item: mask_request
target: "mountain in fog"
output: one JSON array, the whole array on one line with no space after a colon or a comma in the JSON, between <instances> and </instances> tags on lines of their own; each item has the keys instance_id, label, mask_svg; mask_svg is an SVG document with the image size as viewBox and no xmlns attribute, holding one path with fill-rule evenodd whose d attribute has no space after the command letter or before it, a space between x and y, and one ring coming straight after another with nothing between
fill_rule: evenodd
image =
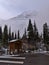
<instances>
[{"instance_id":1,"label":"mountain in fog","mask_svg":"<svg viewBox=\"0 0 49 65\"><path fill-rule=\"evenodd\" d=\"M2 20L0 21L0 25L4 27L5 24L7 24L8 25L8 27L11 27L12 31L17 32L18 30L20 30L21 35L23 35L25 28L27 28L28 24L30 18L32 22L32 25L34 23L34 20L35 20L38 30L40 34L42 32L43 26L44 23L47 22L48 24L49 18L47 18L46 14L47 15L46 13L42 13L42 12L36 12L36 11L26 11L15 17L11 18L7 20ZM49 15L48 16L49 16Z\"/></svg>"},{"instance_id":2,"label":"mountain in fog","mask_svg":"<svg viewBox=\"0 0 49 65\"><path fill-rule=\"evenodd\" d=\"M32 12L27 11L29 12L26 11L16 17L11 18L5 21L4 24L4 25L7 24L9 28L11 26L12 31L17 32L19 30L21 34L22 36L26 27L27 28L29 21L29 19L31 19L33 24L33 21L37 14L38 13L34 12L30 11ZM36 13L36 14L35 15L35 13Z\"/></svg>"}]
</instances>

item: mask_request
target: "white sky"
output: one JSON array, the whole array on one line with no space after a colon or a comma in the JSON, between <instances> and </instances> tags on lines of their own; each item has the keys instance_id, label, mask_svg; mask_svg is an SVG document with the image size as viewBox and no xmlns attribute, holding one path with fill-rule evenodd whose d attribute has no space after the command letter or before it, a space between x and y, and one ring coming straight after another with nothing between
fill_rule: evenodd
<instances>
[{"instance_id":1,"label":"white sky","mask_svg":"<svg viewBox=\"0 0 49 65\"><path fill-rule=\"evenodd\" d=\"M49 13L49 4L49 0L0 0L0 18L4 19L8 19L12 17L16 16L22 12L28 10L32 10L35 11L33 10L40 11L45 11L43 12L47 13L45 12ZM47 12L47 11L48 11L48 12Z\"/></svg>"}]
</instances>

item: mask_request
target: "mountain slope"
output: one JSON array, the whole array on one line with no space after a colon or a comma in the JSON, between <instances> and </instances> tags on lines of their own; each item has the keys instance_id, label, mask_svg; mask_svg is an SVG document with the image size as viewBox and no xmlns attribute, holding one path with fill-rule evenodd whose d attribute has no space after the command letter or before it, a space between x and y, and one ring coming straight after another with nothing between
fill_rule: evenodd
<instances>
[{"instance_id":1,"label":"mountain slope","mask_svg":"<svg viewBox=\"0 0 49 65\"><path fill-rule=\"evenodd\" d=\"M23 35L25 28L27 28L29 20L30 19L32 19L32 24L33 22L33 20L35 16L33 12L23 12L22 14L18 15L18 16L5 21L4 25L5 24L8 24L6 25L11 26L12 30L12 31L17 32L19 30L21 34L21 37ZM33 14L32 15L32 13L33 13Z\"/></svg>"},{"instance_id":2,"label":"mountain slope","mask_svg":"<svg viewBox=\"0 0 49 65\"><path fill-rule=\"evenodd\" d=\"M16 17L14 17L5 21L0 22L0 25L5 26L3 25L7 24L9 28L11 26L12 31L16 32L16 34L19 29L22 37L23 34L25 29L26 28L27 28L29 20L30 18L32 22L33 25L34 21L35 20L39 33L41 33L43 28L43 25L46 21L49 25L49 17L48 19L49 14L42 12L30 11L26 11Z\"/></svg>"}]
</instances>

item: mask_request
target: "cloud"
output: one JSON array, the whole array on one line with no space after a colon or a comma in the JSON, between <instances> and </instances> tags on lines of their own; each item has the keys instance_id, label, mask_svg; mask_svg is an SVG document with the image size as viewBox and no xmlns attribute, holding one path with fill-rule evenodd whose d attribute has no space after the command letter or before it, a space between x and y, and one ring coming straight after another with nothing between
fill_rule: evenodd
<instances>
[{"instance_id":1,"label":"cloud","mask_svg":"<svg viewBox=\"0 0 49 65\"><path fill-rule=\"evenodd\" d=\"M24 11L29 10L35 10L39 11L40 10L44 10L45 8L45 10L49 8L49 0L0 0L0 17L4 19L9 19L7 18L13 17Z\"/></svg>"}]
</instances>

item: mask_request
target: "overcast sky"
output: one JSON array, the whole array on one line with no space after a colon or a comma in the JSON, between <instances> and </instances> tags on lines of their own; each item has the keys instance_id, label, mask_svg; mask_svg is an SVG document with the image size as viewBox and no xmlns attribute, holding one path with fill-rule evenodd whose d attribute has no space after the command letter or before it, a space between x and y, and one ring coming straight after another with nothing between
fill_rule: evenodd
<instances>
[{"instance_id":1,"label":"overcast sky","mask_svg":"<svg viewBox=\"0 0 49 65\"><path fill-rule=\"evenodd\" d=\"M38 11L45 11L49 10L49 0L0 0L0 18L5 19L6 19L16 16L21 13L25 11L31 10L35 11L33 10ZM49 13L49 12L48 11L48 13Z\"/></svg>"}]
</instances>

